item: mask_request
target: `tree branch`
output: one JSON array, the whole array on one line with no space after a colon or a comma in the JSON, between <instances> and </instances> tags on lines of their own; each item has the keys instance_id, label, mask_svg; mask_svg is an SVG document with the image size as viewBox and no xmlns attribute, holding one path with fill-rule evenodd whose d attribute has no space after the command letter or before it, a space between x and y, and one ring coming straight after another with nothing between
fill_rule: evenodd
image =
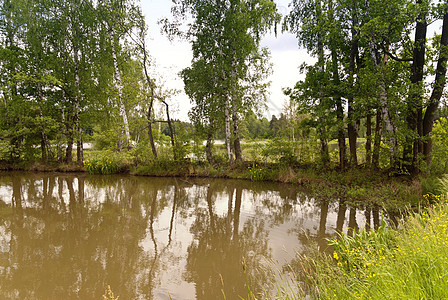
<instances>
[{"instance_id":1,"label":"tree branch","mask_svg":"<svg viewBox=\"0 0 448 300\"><path fill-rule=\"evenodd\" d=\"M385 47L381 46L381 48L384 52L386 54L391 58L396 61L403 62L409 62L414 60L411 58L400 58L395 55L392 53L386 50Z\"/></svg>"}]
</instances>

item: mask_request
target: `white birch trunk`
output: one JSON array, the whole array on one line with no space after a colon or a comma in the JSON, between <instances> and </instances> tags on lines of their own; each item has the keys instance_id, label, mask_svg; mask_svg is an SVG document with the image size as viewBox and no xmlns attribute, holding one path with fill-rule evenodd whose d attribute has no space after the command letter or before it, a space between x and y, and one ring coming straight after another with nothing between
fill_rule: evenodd
<instances>
[{"instance_id":1,"label":"white birch trunk","mask_svg":"<svg viewBox=\"0 0 448 300\"><path fill-rule=\"evenodd\" d=\"M391 160L394 164L397 160L398 150L398 145L396 137L396 127L393 122L390 111L385 84L381 79L379 87L380 88L379 95L379 100L381 107L381 112L382 118L384 122L384 128L387 138L388 136L390 147ZM376 72L381 72L381 68L382 68L380 59L378 57L378 51L375 46L371 41L369 44L369 48L372 59L375 65Z\"/></svg>"},{"instance_id":2,"label":"white birch trunk","mask_svg":"<svg viewBox=\"0 0 448 300\"><path fill-rule=\"evenodd\" d=\"M75 126L77 134L77 161L80 165L83 161L83 153L82 132L82 128L80 124L80 87L79 68L79 64L78 49L74 42L73 48L74 52L74 66L75 84L76 90L74 100L74 110Z\"/></svg>"},{"instance_id":3,"label":"white birch trunk","mask_svg":"<svg viewBox=\"0 0 448 300\"><path fill-rule=\"evenodd\" d=\"M225 134L226 144L229 161L230 164L234 164L232 163L234 162L232 149L231 142L231 126L230 121L229 104L227 99L226 98L225 109Z\"/></svg>"},{"instance_id":4,"label":"white birch trunk","mask_svg":"<svg viewBox=\"0 0 448 300\"><path fill-rule=\"evenodd\" d=\"M109 36L111 45L113 61L114 65L115 81L115 88L117 88L120 113L123 119L126 141L127 146L130 147L130 134L128 121L125 108L123 101L122 88L122 84L120 72L118 67L118 63L117 59L115 46L114 41L114 31L112 26L110 26L109 31Z\"/></svg>"}]
</instances>

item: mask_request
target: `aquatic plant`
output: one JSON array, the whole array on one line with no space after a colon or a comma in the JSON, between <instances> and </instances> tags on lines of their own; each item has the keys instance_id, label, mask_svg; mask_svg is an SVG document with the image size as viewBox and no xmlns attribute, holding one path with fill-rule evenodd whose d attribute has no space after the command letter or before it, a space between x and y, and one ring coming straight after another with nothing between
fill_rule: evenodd
<instances>
[{"instance_id":1,"label":"aquatic plant","mask_svg":"<svg viewBox=\"0 0 448 300\"><path fill-rule=\"evenodd\" d=\"M85 168L89 174L112 174L117 173L121 171L121 164L124 164L126 161L126 157L122 157L115 153L110 151L105 151L102 155L98 155L89 159L88 159L83 162Z\"/></svg>"},{"instance_id":2,"label":"aquatic plant","mask_svg":"<svg viewBox=\"0 0 448 300\"><path fill-rule=\"evenodd\" d=\"M249 178L253 181L258 181L265 180L266 178L267 173L265 169L261 167L258 163L253 163L251 167L250 165L248 168Z\"/></svg>"}]
</instances>

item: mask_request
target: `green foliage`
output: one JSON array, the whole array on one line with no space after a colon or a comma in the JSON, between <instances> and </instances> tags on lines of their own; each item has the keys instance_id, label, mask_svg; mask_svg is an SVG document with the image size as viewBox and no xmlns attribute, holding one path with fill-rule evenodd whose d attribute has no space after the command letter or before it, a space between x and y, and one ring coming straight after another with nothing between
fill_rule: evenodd
<instances>
[{"instance_id":1,"label":"green foliage","mask_svg":"<svg viewBox=\"0 0 448 300\"><path fill-rule=\"evenodd\" d=\"M120 134L116 133L121 131L117 128L112 126L113 128L103 130L99 130L94 132L92 138L95 149L102 150L115 150L117 149L120 142Z\"/></svg>"},{"instance_id":2,"label":"green foliage","mask_svg":"<svg viewBox=\"0 0 448 300\"><path fill-rule=\"evenodd\" d=\"M393 229L383 224L378 229L370 231L362 230L352 236L341 234L336 238L328 241L334 250L331 255L315 249L309 249L306 255L298 255L292 265L287 267L287 271L294 276L296 282L286 281L278 281L273 285L277 290L277 296L282 299L396 299L446 299L448 295L448 279L446 270L448 269L448 217L448 203L441 196L442 202L424 212L414 214L410 216L401 224L400 229ZM268 294L265 299L271 299ZM290 288L296 284L297 288Z\"/></svg>"},{"instance_id":3,"label":"green foliage","mask_svg":"<svg viewBox=\"0 0 448 300\"><path fill-rule=\"evenodd\" d=\"M329 244L334 248L333 258L337 261L337 265L343 268L345 272L361 270L366 268L376 261L383 259L384 256L392 254L389 251L396 245L395 236L396 232L392 230L383 224L383 225L376 229L375 230L367 231L362 228L360 232L354 234L352 237L347 235L342 234L336 239L330 240Z\"/></svg>"},{"instance_id":4,"label":"green foliage","mask_svg":"<svg viewBox=\"0 0 448 300\"><path fill-rule=\"evenodd\" d=\"M446 272L448 265L448 251L446 245L448 241L448 227L447 221L448 207L447 202L443 201L427 212L423 212L410 217L404 224L404 230L398 231L382 227L375 231L369 232L361 232L352 237L342 236L341 239L332 241L335 250L333 256L337 269L342 270L342 276L318 283L320 294L315 296L324 299L342 298L347 299L357 298L368 299L384 299L384 296L395 299L443 299L447 297L448 279ZM324 276L318 275L320 279Z\"/></svg>"},{"instance_id":5,"label":"green foliage","mask_svg":"<svg viewBox=\"0 0 448 300\"><path fill-rule=\"evenodd\" d=\"M432 139L433 137L433 155L431 167L431 173L437 174L448 173L448 118L443 117L434 123L433 134Z\"/></svg>"},{"instance_id":6,"label":"green foliage","mask_svg":"<svg viewBox=\"0 0 448 300\"><path fill-rule=\"evenodd\" d=\"M129 151L129 154L132 158L133 164L136 165L146 165L154 161L154 156L152 152L151 147L149 143L149 139L143 139L143 140L139 142L136 146Z\"/></svg>"},{"instance_id":7,"label":"green foliage","mask_svg":"<svg viewBox=\"0 0 448 300\"><path fill-rule=\"evenodd\" d=\"M436 177L432 176L423 178L421 179L422 187L422 193L425 197L425 199L431 203L438 202L440 194L441 195L448 195L448 175L445 175L441 177Z\"/></svg>"},{"instance_id":8,"label":"green foliage","mask_svg":"<svg viewBox=\"0 0 448 300\"><path fill-rule=\"evenodd\" d=\"M11 155L12 148L9 142L7 141L0 140L0 160L9 160L9 159Z\"/></svg>"},{"instance_id":9,"label":"green foliage","mask_svg":"<svg viewBox=\"0 0 448 300\"><path fill-rule=\"evenodd\" d=\"M129 155L121 153L118 153L110 151L101 152L93 157L88 159L84 161L84 166L89 174L112 174L121 172L128 163L129 165Z\"/></svg>"},{"instance_id":10,"label":"green foliage","mask_svg":"<svg viewBox=\"0 0 448 300\"><path fill-rule=\"evenodd\" d=\"M297 158L295 154L295 150L297 146L297 143L280 139L275 139L266 143L262 150L262 155L266 161L270 161L279 163L283 165L296 165L298 162Z\"/></svg>"},{"instance_id":11,"label":"green foliage","mask_svg":"<svg viewBox=\"0 0 448 300\"><path fill-rule=\"evenodd\" d=\"M255 181L261 181L266 179L268 170L267 170L263 167L257 163L253 163L251 167L250 165L248 168L248 172L250 180Z\"/></svg>"},{"instance_id":12,"label":"green foliage","mask_svg":"<svg viewBox=\"0 0 448 300\"><path fill-rule=\"evenodd\" d=\"M257 118L254 112L250 112L246 117L243 124L245 124L240 128L242 132L244 137L250 139L266 139L272 137L272 131L270 126L270 122L265 118Z\"/></svg>"}]
</instances>

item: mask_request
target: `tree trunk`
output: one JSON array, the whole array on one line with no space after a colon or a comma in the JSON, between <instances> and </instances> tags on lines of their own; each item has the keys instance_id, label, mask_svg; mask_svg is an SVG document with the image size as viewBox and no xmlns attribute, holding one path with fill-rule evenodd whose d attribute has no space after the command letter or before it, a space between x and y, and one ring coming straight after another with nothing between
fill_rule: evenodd
<instances>
[{"instance_id":1,"label":"tree trunk","mask_svg":"<svg viewBox=\"0 0 448 300\"><path fill-rule=\"evenodd\" d=\"M350 62L349 69L350 75L349 79L352 90L347 98L348 104L348 133L350 153L350 164L356 166L358 165L357 152L357 134L358 136L357 128L355 122L353 103L354 81L355 65L355 61L358 51L358 43L354 36L352 41L350 56ZM353 29L352 31L352 37L355 34Z\"/></svg>"},{"instance_id":2,"label":"tree trunk","mask_svg":"<svg viewBox=\"0 0 448 300\"><path fill-rule=\"evenodd\" d=\"M321 161L323 165L327 165L330 161L328 145L326 137L325 130L322 126L319 130L320 148L321 157Z\"/></svg>"},{"instance_id":3,"label":"tree trunk","mask_svg":"<svg viewBox=\"0 0 448 300\"><path fill-rule=\"evenodd\" d=\"M73 42L74 67L75 85L76 89L74 99L74 113L75 125L77 136L77 164L82 165L84 160L83 155L82 128L80 124L80 87L79 70L79 66L78 49L75 42Z\"/></svg>"},{"instance_id":4,"label":"tree trunk","mask_svg":"<svg viewBox=\"0 0 448 300\"><path fill-rule=\"evenodd\" d=\"M169 107L167 102L163 100L162 99L162 103L166 106L166 111L167 121L170 133L171 143L173 151L173 156L174 160L176 160L180 158L178 157L175 145L174 133L172 124L169 113Z\"/></svg>"},{"instance_id":5,"label":"tree trunk","mask_svg":"<svg viewBox=\"0 0 448 300\"><path fill-rule=\"evenodd\" d=\"M321 163L324 165L328 165L330 161L328 146L326 135L326 130L325 128L326 124L326 120L325 116L319 116L319 128L318 128L320 143L320 147ZM322 38L319 33L318 38L318 64L319 72L324 73L324 54ZM322 90L323 88L321 83L321 88L319 94L319 104L318 104L321 109L325 106L325 99L322 94ZM318 14L319 16L319 11Z\"/></svg>"},{"instance_id":6,"label":"tree trunk","mask_svg":"<svg viewBox=\"0 0 448 300\"><path fill-rule=\"evenodd\" d=\"M233 155L231 143L231 129L230 118L228 101L226 99L225 109L224 114L225 112L225 133L226 145L229 162L229 164L233 164L234 160Z\"/></svg>"},{"instance_id":7,"label":"tree trunk","mask_svg":"<svg viewBox=\"0 0 448 300\"><path fill-rule=\"evenodd\" d=\"M114 40L114 30L112 26L109 26L109 35L112 52L112 56L113 60L115 77L115 88L117 88L120 113L122 117L123 121L126 140L126 145L129 149L131 147L130 140L130 133L128 121L126 112L125 107L123 101L122 88L123 88L119 69L118 64L116 52Z\"/></svg>"},{"instance_id":8,"label":"tree trunk","mask_svg":"<svg viewBox=\"0 0 448 300\"><path fill-rule=\"evenodd\" d=\"M411 88L407 103L407 113L406 120L408 128L411 132L411 136L407 138L407 142L403 152L403 159L409 166L411 172L417 172L417 155L421 152L422 144L420 137L423 135L422 124L422 113L423 93L424 91L423 84L425 57L425 49L427 28L426 17L426 12L421 12L417 18L413 54L413 61L411 71ZM422 4L422 0L416 0L417 5Z\"/></svg>"},{"instance_id":9,"label":"tree trunk","mask_svg":"<svg viewBox=\"0 0 448 300\"><path fill-rule=\"evenodd\" d=\"M372 144L372 116L369 111L366 117L366 142L365 146L366 152L366 165L369 166L371 165L372 159L371 142Z\"/></svg>"},{"instance_id":10,"label":"tree trunk","mask_svg":"<svg viewBox=\"0 0 448 300\"><path fill-rule=\"evenodd\" d=\"M213 141L212 140L212 136L211 129L210 129L207 135L206 147L205 148L206 152L206 156L207 160L210 164L213 164L214 162L212 152L212 145Z\"/></svg>"},{"instance_id":11,"label":"tree trunk","mask_svg":"<svg viewBox=\"0 0 448 300\"><path fill-rule=\"evenodd\" d=\"M152 110L154 98L154 93L152 88L152 94L150 102L148 109L147 116L148 132L148 136L150 140L150 144L154 158L158 159L157 158L157 151L155 146L154 139L152 131Z\"/></svg>"},{"instance_id":12,"label":"tree trunk","mask_svg":"<svg viewBox=\"0 0 448 300\"><path fill-rule=\"evenodd\" d=\"M382 129L382 116L381 111L378 107L376 114L376 125L375 132L374 147L372 157L372 162L371 166L376 169L379 169L379 159L381 143Z\"/></svg>"},{"instance_id":13,"label":"tree trunk","mask_svg":"<svg viewBox=\"0 0 448 300\"><path fill-rule=\"evenodd\" d=\"M342 97L334 90L335 95L334 98L336 106L336 110L338 133L339 159L339 164L342 171L346 169L346 148L344 128L344 112L343 108ZM335 50L332 50L331 55L332 55L333 75L333 81L335 86L338 87L340 83L338 71L338 67L337 54Z\"/></svg>"},{"instance_id":14,"label":"tree trunk","mask_svg":"<svg viewBox=\"0 0 448 300\"><path fill-rule=\"evenodd\" d=\"M50 143L46 134L45 129L43 122L43 111L42 107L43 103L43 96L41 84L39 83L37 88L38 92L38 95L40 103L40 110L39 114L41 119L40 121L41 133L41 142L42 162L45 162L44 163L48 161L48 151L50 148Z\"/></svg>"},{"instance_id":15,"label":"tree trunk","mask_svg":"<svg viewBox=\"0 0 448 300\"><path fill-rule=\"evenodd\" d=\"M71 9L73 14L72 25L71 23L72 33L72 47L73 51L74 71L74 83L75 87L74 96L74 122L76 134L77 146L77 164L82 165L84 160L83 155L82 127L80 123L81 101L81 93L79 71L79 48L80 42L79 37L80 37L78 25L79 21L76 17L76 13L79 9L76 1L71 2Z\"/></svg>"},{"instance_id":16,"label":"tree trunk","mask_svg":"<svg viewBox=\"0 0 448 300\"><path fill-rule=\"evenodd\" d=\"M73 130L69 124L70 123L71 123L68 119L67 121L67 142L66 153L65 162L69 164L72 163L73 157L72 158L73 144Z\"/></svg>"},{"instance_id":17,"label":"tree trunk","mask_svg":"<svg viewBox=\"0 0 448 300\"><path fill-rule=\"evenodd\" d=\"M48 162L47 161L47 153L45 141L45 134L42 130L41 135L41 161L44 163Z\"/></svg>"},{"instance_id":18,"label":"tree trunk","mask_svg":"<svg viewBox=\"0 0 448 300\"><path fill-rule=\"evenodd\" d=\"M389 140L389 147L390 153L391 167L393 168L397 167L398 145L396 135L396 127L392 119L389 105L387 96L387 92L385 83L382 78L379 83L379 91L378 98L380 103L381 119L383 120L385 132ZM378 49L374 43L369 42L369 48L370 54L374 63L374 67L377 72L381 72L387 63L386 56L384 55L382 61L379 57Z\"/></svg>"},{"instance_id":19,"label":"tree trunk","mask_svg":"<svg viewBox=\"0 0 448 300\"><path fill-rule=\"evenodd\" d=\"M446 77L448 54L448 12L445 11L443 19L442 32L440 46L440 51L436 71L436 75L433 90L430 98L428 107L427 107L423 121L423 134L426 139L423 148L423 153L425 157L425 160L428 166L431 164L433 147L431 134L433 129L434 118L440 102L446 82Z\"/></svg>"},{"instance_id":20,"label":"tree trunk","mask_svg":"<svg viewBox=\"0 0 448 300\"><path fill-rule=\"evenodd\" d=\"M83 154L83 140L81 134L82 129L81 128L79 132L78 130L77 150L77 161L78 165L83 165L83 159L84 161Z\"/></svg>"},{"instance_id":21,"label":"tree trunk","mask_svg":"<svg viewBox=\"0 0 448 300\"><path fill-rule=\"evenodd\" d=\"M233 123L233 128L234 142L235 160L238 161L242 161L242 152L241 147L239 130L237 113L234 110L232 115Z\"/></svg>"},{"instance_id":22,"label":"tree trunk","mask_svg":"<svg viewBox=\"0 0 448 300\"><path fill-rule=\"evenodd\" d=\"M146 82L151 92L151 99L149 105L147 114L148 130L148 136L150 140L150 145L154 156L157 160L157 152L154 141L152 130L152 122L151 120L155 94L154 91L155 87L155 83L150 78L147 66L148 60L148 56L146 48L145 37L145 29L144 24L145 24L143 15L141 15L140 39L139 44L141 48L143 55L143 64Z\"/></svg>"}]
</instances>

